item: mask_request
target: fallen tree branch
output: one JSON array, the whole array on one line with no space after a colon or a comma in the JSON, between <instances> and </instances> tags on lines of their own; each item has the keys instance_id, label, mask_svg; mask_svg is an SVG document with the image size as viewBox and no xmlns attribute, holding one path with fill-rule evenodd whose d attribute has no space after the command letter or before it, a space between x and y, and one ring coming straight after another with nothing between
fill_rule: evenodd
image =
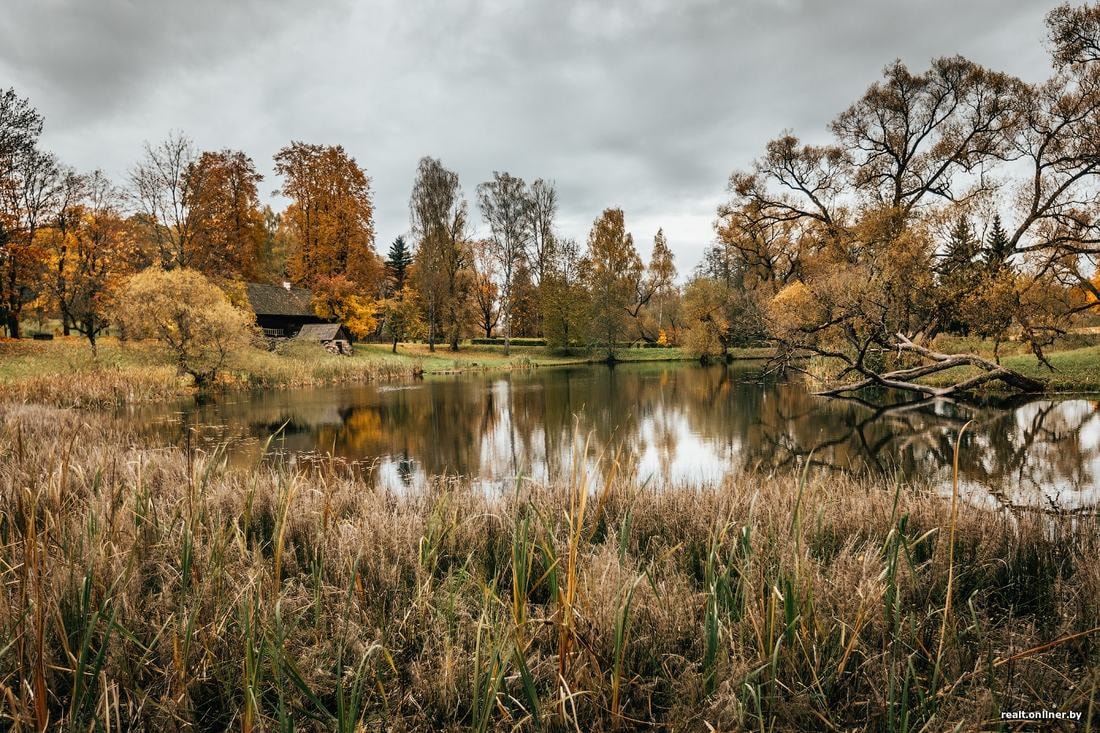
<instances>
[{"instance_id":1,"label":"fallen tree branch","mask_svg":"<svg viewBox=\"0 0 1100 733\"><path fill-rule=\"evenodd\" d=\"M899 351L915 354L930 363L883 373L877 373L861 365L857 370L865 377L860 381L817 392L821 396L837 396L875 386L920 393L933 397L944 397L967 392L990 382L999 381L1012 388L1024 393L1033 394L1045 391L1045 385L1039 381L974 354L947 354L935 351L919 344L903 334L897 333L895 348ZM935 386L916 382L912 380L964 366L979 368L982 373L947 386Z\"/></svg>"}]
</instances>

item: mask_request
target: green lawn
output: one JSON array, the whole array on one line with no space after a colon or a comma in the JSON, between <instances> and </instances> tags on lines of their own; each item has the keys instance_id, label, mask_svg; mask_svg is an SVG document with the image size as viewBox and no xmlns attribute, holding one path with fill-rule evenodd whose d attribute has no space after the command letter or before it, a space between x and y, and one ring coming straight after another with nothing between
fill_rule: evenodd
<instances>
[{"instance_id":1,"label":"green lawn","mask_svg":"<svg viewBox=\"0 0 1100 733\"><path fill-rule=\"evenodd\" d=\"M541 347L513 347L510 355L505 357L502 346L488 345L462 345L458 352L452 352L446 345L438 346L432 353L424 343L400 343L397 354L391 353L391 346L384 344L356 344L356 353L387 362L418 364L425 374L441 374L478 369L486 370L568 365L604 362L605 351L575 348L564 351ZM685 361L695 359L690 353L679 347L662 348L625 348L615 351L618 362L644 362ZM774 352L769 348L744 348L731 350L732 358L759 360L769 358Z\"/></svg>"},{"instance_id":2,"label":"green lawn","mask_svg":"<svg viewBox=\"0 0 1100 733\"><path fill-rule=\"evenodd\" d=\"M484 345L461 345L459 352L453 352L445 345L438 345L433 353L424 343L400 343L397 354L391 353L391 346L384 344L356 344L356 353L387 362L418 364L426 374L445 373L475 369L504 369L577 364L602 361L604 352L575 349L564 352L541 347L513 347L510 355L504 355L502 346ZM678 361L692 358L680 348L633 348L617 350L616 357L619 361Z\"/></svg>"},{"instance_id":3,"label":"green lawn","mask_svg":"<svg viewBox=\"0 0 1100 733\"><path fill-rule=\"evenodd\" d=\"M1054 368L1053 372L1039 362L1035 356L1030 354L1010 356L1002 359L1003 365L1031 377L1044 381L1052 391L1100 391L1100 345L1047 354L1048 360Z\"/></svg>"},{"instance_id":4,"label":"green lawn","mask_svg":"<svg viewBox=\"0 0 1100 733\"><path fill-rule=\"evenodd\" d=\"M1043 382L1051 392L1100 392L1100 345L1095 334L1068 334L1043 352L1054 369L1049 369L1037 359L1026 344L1013 341L1002 344L1000 350L1001 362L1003 366ZM934 343L934 347L946 353L975 353L990 360L994 359L992 342L973 338L940 335ZM976 368L958 368L926 378L927 384L946 385L980 373ZM989 385L989 391L998 392L1002 385Z\"/></svg>"}]
</instances>

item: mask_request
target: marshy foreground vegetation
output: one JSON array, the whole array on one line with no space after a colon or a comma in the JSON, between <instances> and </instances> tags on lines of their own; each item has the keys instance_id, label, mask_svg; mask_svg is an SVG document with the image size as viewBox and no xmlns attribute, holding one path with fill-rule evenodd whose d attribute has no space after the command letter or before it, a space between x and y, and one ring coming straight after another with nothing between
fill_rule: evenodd
<instances>
[{"instance_id":1,"label":"marshy foreground vegetation","mask_svg":"<svg viewBox=\"0 0 1100 733\"><path fill-rule=\"evenodd\" d=\"M1100 662L1100 537L1094 516L992 513L949 501L927 487L830 475L751 475L704 487L655 492L625 474L598 481L579 468L548 486L519 481L513 491L491 496L460 480L438 479L422 492L391 493L373 488L337 463L304 471L272 459L249 470L229 469L220 454L146 447L87 414L44 407L7 406L0 413L0 668L0 718L12 729L319 730L612 730L654 724L688 730L966 730L1001 725L1000 710L1078 710L1086 722L1096 718Z\"/></svg>"}]
</instances>

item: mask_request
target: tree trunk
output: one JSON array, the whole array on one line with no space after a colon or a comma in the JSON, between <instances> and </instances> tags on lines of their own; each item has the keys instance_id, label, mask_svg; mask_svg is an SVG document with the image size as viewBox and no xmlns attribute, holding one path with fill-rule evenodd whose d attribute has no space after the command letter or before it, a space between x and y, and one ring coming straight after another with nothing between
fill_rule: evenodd
<instances>
[{"instance_id":1,"label":"tree trunk","mask_svg":"<svg viewBox=\"0 0 1100 733\"><path fill-rule=\"evenodd\" d=\"M397 354L398 339L397 336L393 338L391 353Z\"/></svg>"},{"instance_id":2,"label":"tree trunk","mask_svg":"<svg viewBox=\"0 0 1100 733\"><path fill-rule=\"evenodd\" d=\"M818 392L822 395L835 396L877 386L919 393L934 397L946 397L970 391L989 382L998 381L1022 393L1035 394L1045 391L1045 385L1037 380L973 354L946 354L932 350L899 333L895 336L897 350L913 353L927 362L917 366L899 369L884 373L877 373L860 364L853 365L849 371L857 371L866 378L858 382ZM914 380L959 367L975 367L982 372L978 375L941 387L919 383Z\"/></svg>"},{"instance_id":3,"label":"tree trunk","mask_svg":"<svg viewBox=\"0 0 1100 733\"><path fill-rule=\"evenodd\" d=\"M17 339L21 338L19 320L17 315L13 314L9 314L7 318L7 324L8 334L10 338Z\"/></svg>"}]
</instances>

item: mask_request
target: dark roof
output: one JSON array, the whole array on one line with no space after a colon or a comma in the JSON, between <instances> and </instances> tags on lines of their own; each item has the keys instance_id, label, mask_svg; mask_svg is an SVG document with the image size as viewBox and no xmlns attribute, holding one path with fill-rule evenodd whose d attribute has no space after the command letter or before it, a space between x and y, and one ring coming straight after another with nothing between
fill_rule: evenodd
<instances>
[{"instance_id":1,"label":"dark roof","mask_svg":"<svg viewBox=\"0 0 1100 733\"><path fill-rule=\"evenodd\" d=\"M256 315L298 316L315 316L312 306L312 290L297 288L287 288L283 286L255 283L247 283L247 292L251 307Z\"/></svg>"},{"instance_id":2,"label":"dark roof","mask_svg":"<svg viewBox=\"0 0 1100 733\"><path fill-rule=\"evenodd\" d=\"M350 340L348 334L340 323L330 323L326 324L306 324L302 326L295 338L302 340L323 342L338 339Z\"/></svg>"}]
</instances>

